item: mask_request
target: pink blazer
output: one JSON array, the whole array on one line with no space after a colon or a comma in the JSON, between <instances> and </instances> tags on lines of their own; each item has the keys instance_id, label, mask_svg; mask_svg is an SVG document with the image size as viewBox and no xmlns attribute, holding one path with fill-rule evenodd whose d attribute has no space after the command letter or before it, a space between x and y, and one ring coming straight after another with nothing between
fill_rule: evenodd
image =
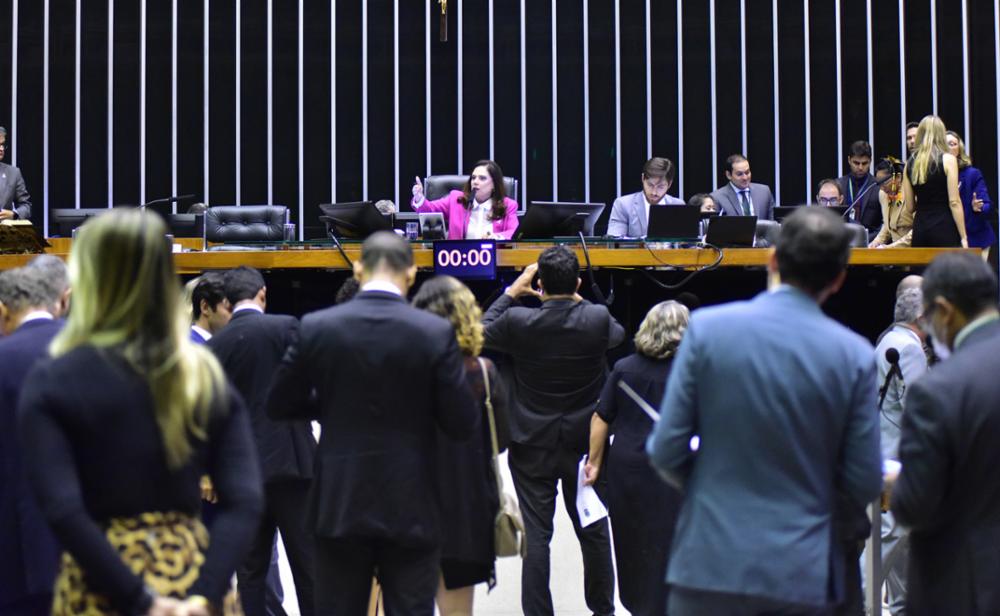
<instances>
[{"instance_id":1,"label":"pink blazer","mask_svg":"<svg viewBox=\"0 0 1000 616\"><path fill-rule=\"evenodd\" d=\"M419 207L414 207L411 200L411 208L420 213L440 212L444 214L447 220L448 230L448 239L463 239L471 212L458 200L464 195L461 191L453 190L445 197L433 201L425 199ZM493 232L499 238L510 239L518 227L519 221L517 216L518 206L517 202L508 197L504 197L507 212L504 218L493 221Z\"/></svg>"}]
</instances>

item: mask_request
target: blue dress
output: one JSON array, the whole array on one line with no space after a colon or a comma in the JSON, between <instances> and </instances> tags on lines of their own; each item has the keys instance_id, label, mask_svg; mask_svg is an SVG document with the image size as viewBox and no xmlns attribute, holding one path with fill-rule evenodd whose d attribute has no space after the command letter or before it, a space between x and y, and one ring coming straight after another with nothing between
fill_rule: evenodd
<instances>
[{"instance_id":1,"label":"blue dress","mask_svg":"<svg viewBox=\"0 0 1000 616\"><path fill-rule=\"evenodd\" d=\"M971 166L960 169L959 174L959 190L963 206L968 243L969 247L987 248L997 242L997 236L989 220L993 208L986 184L980 170ZM982 212L975 212L972 207L973 194L983 202Z\"/></svg>"}]
</instances>

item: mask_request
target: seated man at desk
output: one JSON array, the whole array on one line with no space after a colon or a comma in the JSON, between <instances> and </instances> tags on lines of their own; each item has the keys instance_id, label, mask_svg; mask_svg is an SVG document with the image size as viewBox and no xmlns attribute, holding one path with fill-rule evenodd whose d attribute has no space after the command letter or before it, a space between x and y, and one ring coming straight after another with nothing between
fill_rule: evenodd
<instances>
[{"instance_id":1,"label":"seated man at desk","mask_svg":"<svg viewBox=\"0 0 1000 616\"><path fill-rule=\"evenodd\" d=\"M30 197L26 189L20 170L16 167L0 162L0 220L15 219L29 219L31 214L31 206ZM0 161L4 159L6 151L7 130L0 125Z\"/></svg>"},{"instance_id":2,"label":"seated man at desk","mask_svg":"<svg viewBox=\"0 0 1000 616\"><path fill-rule=\"evenodd\" d=\"M674 164L668 159L654 156L644 164L642 175L642 191L619 197L614 201L610 217L607 234L614 237L633 238L645 237L647 233L650 206L666 205L685 205L684 201L667 194L674 178Z\"/></svg>"},{"instance_id":3,"label":"seated man at desk","mask_svg":"<svg viewBox=\"0 0 1000 616\"><path fill-rule=\"evenodd\" d=\"M762 220L773 220L774 197L770 187L763 184L751 183L751 177L750 162L741 154L733 154L727 158L725 165L725 175L728 182L719 188L710 195L719 206L723 215L738 216L755 216Z\"/></svg>"}]
</instances>

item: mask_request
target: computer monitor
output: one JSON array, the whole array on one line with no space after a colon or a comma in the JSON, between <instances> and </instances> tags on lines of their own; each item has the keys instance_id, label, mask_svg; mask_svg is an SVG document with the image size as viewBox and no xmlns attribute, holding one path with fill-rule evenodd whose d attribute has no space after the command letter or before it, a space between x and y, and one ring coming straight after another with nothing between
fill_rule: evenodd
<instances>
[{"instance_id":1,"label":"computer monitor","mask_svg":"<svg viewBox=\"0 0 1000 616\"><path fill-rule=\"evenodd\" d=\"M168 224L172 235L176 238L200 238L204 237L205 229L205 218L204 214L175 213L168 215Z\"/></svg>"},{"instance_id":2,"label":"computer monitor","mask_svg":"<svg viewBox=\"0 0 1000 616\"><path fill-rule=\"evenodd\" d=\"M72 237L73 230L81 226L89 219L108 212L109 208L55 208L50 211L52 226L55 232L53 236L60 237Z\"/></svg>"},{"instance_id":3,"label":"computer monitor","mask_svg":"<svg viewBox=\"0 0 1000 616\"><path fill-rule=\"evenodd\" d=\"M560 236L576 236L581 232L586 236L593 236L594 226L606 204L582 203L532 202L520 223L514 239L547 239Z\"/></svg>"},{"instance_id":4,"label":"computer monitor","mask_svg":"<svg viewBox=\"0 0 1000 616\"><path fill-rule=\"evenodd\" d=\"M392 215L383 215L371 201L358 202L319 204L322 214L319 219L326 225L328 234L331 230L338 238L358 239L364 239L377 231L393 229Z\"/></svg>"}]
</instances>

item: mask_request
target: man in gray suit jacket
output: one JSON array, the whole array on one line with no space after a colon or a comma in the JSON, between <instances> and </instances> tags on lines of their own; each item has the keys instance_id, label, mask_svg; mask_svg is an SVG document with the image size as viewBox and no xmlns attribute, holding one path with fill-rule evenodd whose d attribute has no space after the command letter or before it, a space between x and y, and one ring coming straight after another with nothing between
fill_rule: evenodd
<instances>
[{"instance_id":1,"label":"man in gray suit jacket","mask_svg":"<svg viewBox=\"0 0 1000 616\"><path fill-rule=\"evenodd\" d=\"M651 206L674 205L686 205L684 201L666 193L671 187L675 172L673 163L668 159L660 157L653 157L644 164L642 175L642 191L618 197L613 204L607 234L614 237L633 238L642 238L647 235L649 212Z\"/></svg>"},{"instance_id":2,"label":"man in gray suit jacket","mask_svg":"<svg viewBox=\"0 0 1000 616\"><path fill-rule=\"evenodd\" d=\"M26 189L20 170L16 167L0 162L0 220L15 219L29 219L31 214L31 206L30 197ZM7 133L6 129L0 125L0 161L5 157Z\"/></svg>"},{"instance_id":3,"label":"man in gray suit jacket","mask_svg":"<svg viewBox=\"0 0 1000 616\"><path fill-rule=\"evenodd\" d=\"M722 211L723 215L737 216L744 215L754 215L763 220L773 220L774 197L770 187L766 185L751 182L750 162L742 154L733 154L726 159L725 174L728 180L727 184L716 189L711 195Z\"/></svg>"},{"instance_id":4,"label":"man in gray suit jacket","mask_svg":"<svg viewBox=\"0 0 1000 616\"><path fill-rule=\"evenodd\" d=\"M669 480L685 489L666 578L671 588L668 614L822 613L845 596L846 541L835 533L835 511L846 507L856 512L878 496L881 484L874 350L866 340L824 315L820 305L840 288L846 277L850 238L842 220L825 208L805 208L786 219L769 264L771 274L780 273L782 285L751 300L695 311L674 363L661 409L662 416L646 444L652 464ZM690 443L697 434L701 445L694 452Z\"/></svg>"}]
</instances>

